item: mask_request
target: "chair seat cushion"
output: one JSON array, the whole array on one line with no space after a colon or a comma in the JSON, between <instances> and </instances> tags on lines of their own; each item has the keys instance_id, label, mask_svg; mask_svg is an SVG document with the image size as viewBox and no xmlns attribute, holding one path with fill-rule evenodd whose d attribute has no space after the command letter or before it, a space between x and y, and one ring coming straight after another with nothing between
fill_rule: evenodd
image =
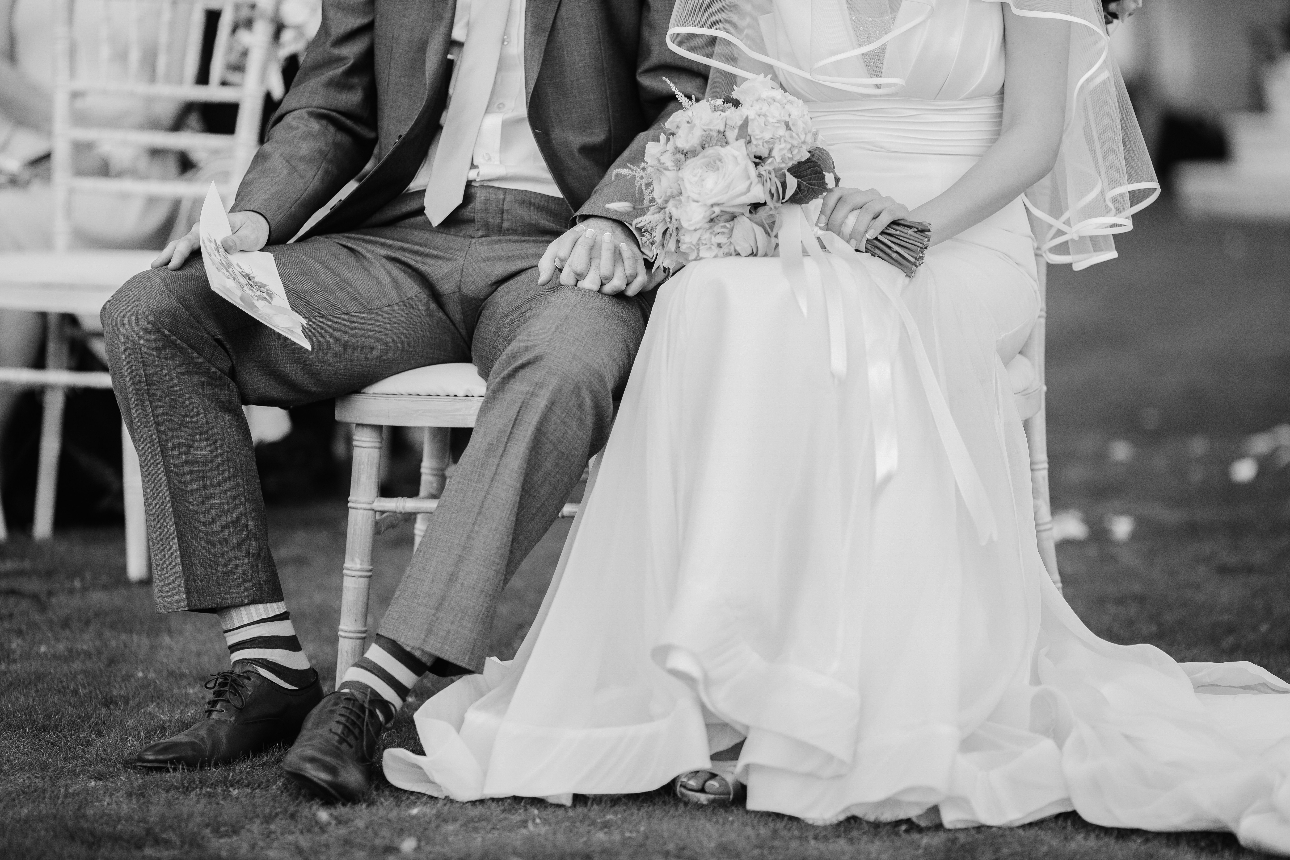
<instances>
[{"instance_id":1,"label":"chair seat cushion","mask_svg":"<svg viewBox=\"0 0 1290 860\"><path fill-rule=\"evenodd\" d=\"M406 396L444 396L474 398L482 398L485 393L485 383L472 363L449 363L412 369L384 379L363 389L363 394Z\"/></svg>"}]
</instances>

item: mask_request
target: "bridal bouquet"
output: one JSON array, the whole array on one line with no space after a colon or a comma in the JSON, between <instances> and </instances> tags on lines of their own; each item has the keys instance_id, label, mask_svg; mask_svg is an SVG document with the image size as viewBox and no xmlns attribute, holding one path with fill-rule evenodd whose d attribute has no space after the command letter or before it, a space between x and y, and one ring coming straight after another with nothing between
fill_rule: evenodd
<instances>
[{"instance_id":1,"label":"bridal bouquet","mask_svg":"<svg viewBox=\"0 0 1290 860\"><path fill-rule=\"evenodd\" d=\"M697 259L738 256L773 256L776 252L777 219L784 204L806 204L820 197L839 182L832 157L820 145L806 105L766 77L747 80L726 99L690 100L676 93L684 108L670 117L660 139L647 144L644 163L631 169L644 196L646 212L634 221L645 255L672 272ZM898 220L866 243L865 250L911 275L924 258L930 228L918 222Z\"/></svg>"}]
</instances>

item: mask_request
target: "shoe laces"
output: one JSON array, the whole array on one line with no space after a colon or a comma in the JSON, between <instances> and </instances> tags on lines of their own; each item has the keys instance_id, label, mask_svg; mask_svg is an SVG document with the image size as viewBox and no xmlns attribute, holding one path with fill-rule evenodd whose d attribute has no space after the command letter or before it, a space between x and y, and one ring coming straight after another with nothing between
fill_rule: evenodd
<instances>
[{"instance_id":1,"label":"shoe laces","mask_svg":"<svg viewBox=\"0 0 1290 860\"><path fill-rule=\"evenodd\" d=\"M246 699L250 692L250 678L249 673L225 670L211 675L204 684L205 689L213 691L206 705L206 716L210 717L214 713L223 713L226 702L236 710L245 707Z\"/></svg>"},{"instance_id":2,"label":"shoe laces","mask_svg":"<svg viewBox=\"0 0 1290 860\"><path fill-rule=\"evenodd\" d=\"M342 745L350 747L366 746L366 741L376 737L384 723L377 709L370 701L370 696L361 696L351 691L345 691L346 695L341 696L330 730ZM372 732L368 729L374 724L378 732Z\"/></svg>"}]
</instances>

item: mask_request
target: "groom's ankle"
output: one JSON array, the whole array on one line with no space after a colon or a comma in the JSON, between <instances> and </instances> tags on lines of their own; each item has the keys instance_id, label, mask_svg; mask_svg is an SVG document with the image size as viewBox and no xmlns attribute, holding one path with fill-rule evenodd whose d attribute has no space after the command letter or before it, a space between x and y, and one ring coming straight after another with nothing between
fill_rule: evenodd
<instances>
[{"instance_id":1,"label":"groom's ankle","mask_svg":"<svg viewBox=\"0 0 1290 860\"><path fill-rule=\"evenodd\" d=\"M363 657L346 671L338 689L374 694L389 703L395 712L402 707L415 683L429 670L429 666L393 640L383 636L378 635Z\"/></svg>"}]
</instances>

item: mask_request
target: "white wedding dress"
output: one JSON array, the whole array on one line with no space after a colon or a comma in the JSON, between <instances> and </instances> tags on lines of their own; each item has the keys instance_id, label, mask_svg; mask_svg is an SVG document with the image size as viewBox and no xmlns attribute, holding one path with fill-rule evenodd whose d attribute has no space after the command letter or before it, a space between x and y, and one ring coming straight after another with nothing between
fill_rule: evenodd
<instances>
[{"instance_id":1,"label":"white wedding dress","mask_svg":"<svg viewBox=\"0 0 1290 860\"><path fill-rule=\"evenodd\" d=\"M1151 645L1113 645L1091 634L1052 586L1036 549L1025 438L1005 371L1038 315L1033 241L1021 199L933 250L912 281L873 257L850 254L839 305L831 313L821 290L787 278L780 259L722 259L695 263L662 286L607 449L539 616L516 658L457 682L427 702L414 717L426 755L388 749L384 772L395 786L456 799L644 792L710 763L709 754L745 740L738 764L750 807L827 823L850 815L884 821L937 813L946 826L1016 825L1071 809L1097 824L1158 830L1231 829L1247 845L1290 853L1290 686L1251 663L1179 664ZM905 1L895 23L932 11L887 44L884 70L906 80L899 97L860 97L787 77L785 86L805 99L847 186L876 189L913 207L944 191L999 136L1003 69L1001 5L983 0ZM777 57L792 55L795 16L779 21Z\"/></svg>"}]
</instances>

